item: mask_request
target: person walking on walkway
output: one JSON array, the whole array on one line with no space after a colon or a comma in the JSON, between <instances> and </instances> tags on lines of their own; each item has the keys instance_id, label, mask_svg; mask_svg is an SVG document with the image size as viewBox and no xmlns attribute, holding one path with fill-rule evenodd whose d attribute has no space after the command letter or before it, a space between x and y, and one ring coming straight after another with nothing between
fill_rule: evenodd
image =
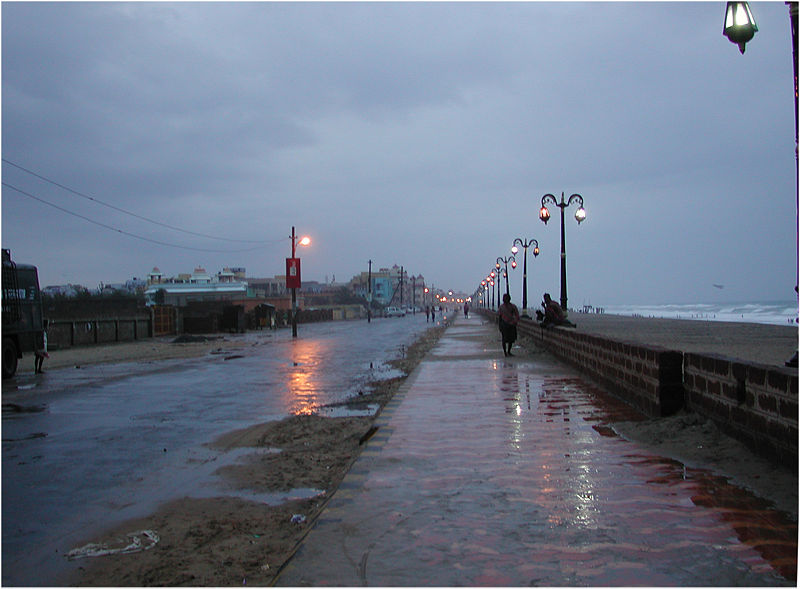
<instances>
[{"instance_id":1,"label":"person walking on walkway","mask_svg":"<svg viewBox=\"0 0 800 589\"><path fill-rule=\"evenodd\" d=\"M503 301L498 310L498 321L499 329L501 333L503 350L506 357L514 355L511 352L511 348L517 337L517 327L520 317L518 309L511 301L510 294L503 294Z\"/></svg>"}]
</instances>

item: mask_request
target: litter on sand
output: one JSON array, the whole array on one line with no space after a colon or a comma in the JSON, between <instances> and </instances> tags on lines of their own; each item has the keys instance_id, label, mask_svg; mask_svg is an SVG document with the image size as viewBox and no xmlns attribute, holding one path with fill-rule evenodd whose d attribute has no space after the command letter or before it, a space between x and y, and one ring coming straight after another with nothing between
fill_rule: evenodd
<instances>
[{"instance_id":1,"label":"litter on sand","mask_svg":"<svg viewBox=\"0 0 800 589\"><path fill-rule=\"evenodd\" d=\"M102 544L90 543L82 547L71 550L65 556L70 560L82 558L104 556L114 554L126 554L150 549L158 543L160 539L156 532L149 530L142 530L128 534L125 539L118 539L119 546L110 546L107 544ZM124 542L128 542L123 546Z\"/></svg>"},{"instance_id":2,"label":"litter on sand","mask_svg":"<svg viewBox=\"0 0 800 589\"><path fill-rule=\"evenodd\" d=\"M300 524L305 522L306 520L306 516L301 514L294 514L291 519L292 524L293 523Z\"/></svg>"}]
</instances>

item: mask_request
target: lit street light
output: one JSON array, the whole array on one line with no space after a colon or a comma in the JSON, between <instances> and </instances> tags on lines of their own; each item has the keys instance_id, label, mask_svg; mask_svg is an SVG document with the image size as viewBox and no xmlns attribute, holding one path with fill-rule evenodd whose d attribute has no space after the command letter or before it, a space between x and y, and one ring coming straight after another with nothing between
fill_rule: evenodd
<instances>
[{"instance_id":1,"label":"lit street light","mask_svg":"<svg viewBox=\"0 0 800 589\"><path fill-rule=\"evenodd\" d=\"M502 262L504 265L504 273L506 288L506 294L510 294L509 291L508 266L508 262L511 262L512 268L516 268L516 261L514 255L504 258L499 256L496 261L496 269L499 270ZM498 301L499 299L499 291L498 293Z\"/></svg>"},{"instance_id":2,"label":"lit street light","mask_svg":"<svg viewBox=\"0 0 800 589\"><path fill-rule=\"evenodd\" d=\"M564 200L564 193L562 192L561 203L557 202L556 197L551 194L544 195L541 202L542 206L539 215L540 218L546 225L550 218L550 214L546 204L549 202L561 209L561 284L560 303L563 310L567 312L567 289L566 266L565 229L564 214L564 210L574 202L578 203L579 207L575 214L575 217L579 225L585 219L586 213L583 207L583 199L581 195L577 194L572 194L566 203Z\"/></svg>"},{"instance_id":3,"label":"lit street light","mask_svg":"<svg viewBox=\"0 0 800 589\"><path fill-rule=\"evenodd\" d=\"M729 1L727 3L724 23L723 34L733 43L738 45L741 54L745 53L745 46L753 37L758 28L747 1Z\"/></svg>"},{"instance_id":4,"label":"lit street light","mask_svg":"<svg viewBox=\"0 0 800 589\"><path fill-rule=\"evenodd\" d=\"M296 290L301 287L300 259L296 257L296 245L301 245L305 246L310 245L311 241L310 237L303 237L298 240L295 233L295 228L293 225L291 239L291 258L286 258L286 286L291 289L292 309L291 315L292 331L292 336L297 338L297 313Z\"/></svg>"},{"instance_id":5,"label":"lit street light","mask_svg":"<svg viewBox=\"0 0 800 589\"><path fill-rule=\"evenodd\" d=\"M520 238L516 238L513 243L511 250L512 254L516 255L519 250L517 246L519 245L523 247L523 291L522 302L523 310L522 317L529 317L527 310L527 250L529 246L534 245L533 253L535 257L539 255L538 241L536 239L526 240Z\"/></svg>"}]
</instances>

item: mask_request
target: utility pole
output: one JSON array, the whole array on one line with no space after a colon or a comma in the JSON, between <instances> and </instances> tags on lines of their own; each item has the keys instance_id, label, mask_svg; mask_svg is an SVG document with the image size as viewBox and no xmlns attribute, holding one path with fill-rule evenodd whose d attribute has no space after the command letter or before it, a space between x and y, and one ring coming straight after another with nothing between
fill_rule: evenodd
<instances>
[{"instance_id":1,"label":"utility pole","mask_svg":"<svg viewBox=\"0 0 800 589\"><path fill-rule=\"evenodd\" d=\"M297 311L296 288L292 286L291 291L292 317L292 337L297 338ZM296 259L296 246L295 227L292 225L291 246L291 254L292 259Z\"/></svg>"},{"instance_id":2,"label":"utility pole","mask_svg":"<svg viewBox=\"0 0 800 589\"><path fill-rule=\"evenodd\" d=\"M368 304L367 308L368 318L368 323L372 322L371 321L371 312L372 292L371 271L372 261L371 258L368 262L369 269L368 272L368 293L367 300Z\"/></svg>"},{"instance_id":3,"label":"utility pole","mask_svg":"<svg viewBox=\"0 0 800 589\"><path fill-rule=\"evenodd\" d=\"M401 266L400 277L400 306L402 309L403 305L403 295L404 285L403 287L404 279L404 271L403 266Z\"/></svg>"}]
</instances>

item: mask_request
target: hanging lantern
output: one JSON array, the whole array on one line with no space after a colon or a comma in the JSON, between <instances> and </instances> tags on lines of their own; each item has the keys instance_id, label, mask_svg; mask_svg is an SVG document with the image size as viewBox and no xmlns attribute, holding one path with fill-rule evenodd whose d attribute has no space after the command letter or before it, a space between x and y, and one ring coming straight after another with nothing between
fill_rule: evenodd
<instances>
[{"instance_id":1,"label":"hanging lantern","mask_svg":"<svg viewBox=\"0 0 800 589\"><path fill-rule=\"evenodd\" d=\"M741 53L745 53L745 44L753 38L758 29L757 25L747 2L736 1L734 2L727 2L723 33L732 43L737 44Z\"/></svg>"},{"instance_id":2,"label":"hanging lantern","mask_svg":"<svg viewBox=\"0 0 800 589\"><path fill-rule=\"evenodd\" d=\"M541 219L546 225L550 218L550 214L548 209L544 206L542 206L539 213L540 221Z\"/></svg>"}]
</instances>

